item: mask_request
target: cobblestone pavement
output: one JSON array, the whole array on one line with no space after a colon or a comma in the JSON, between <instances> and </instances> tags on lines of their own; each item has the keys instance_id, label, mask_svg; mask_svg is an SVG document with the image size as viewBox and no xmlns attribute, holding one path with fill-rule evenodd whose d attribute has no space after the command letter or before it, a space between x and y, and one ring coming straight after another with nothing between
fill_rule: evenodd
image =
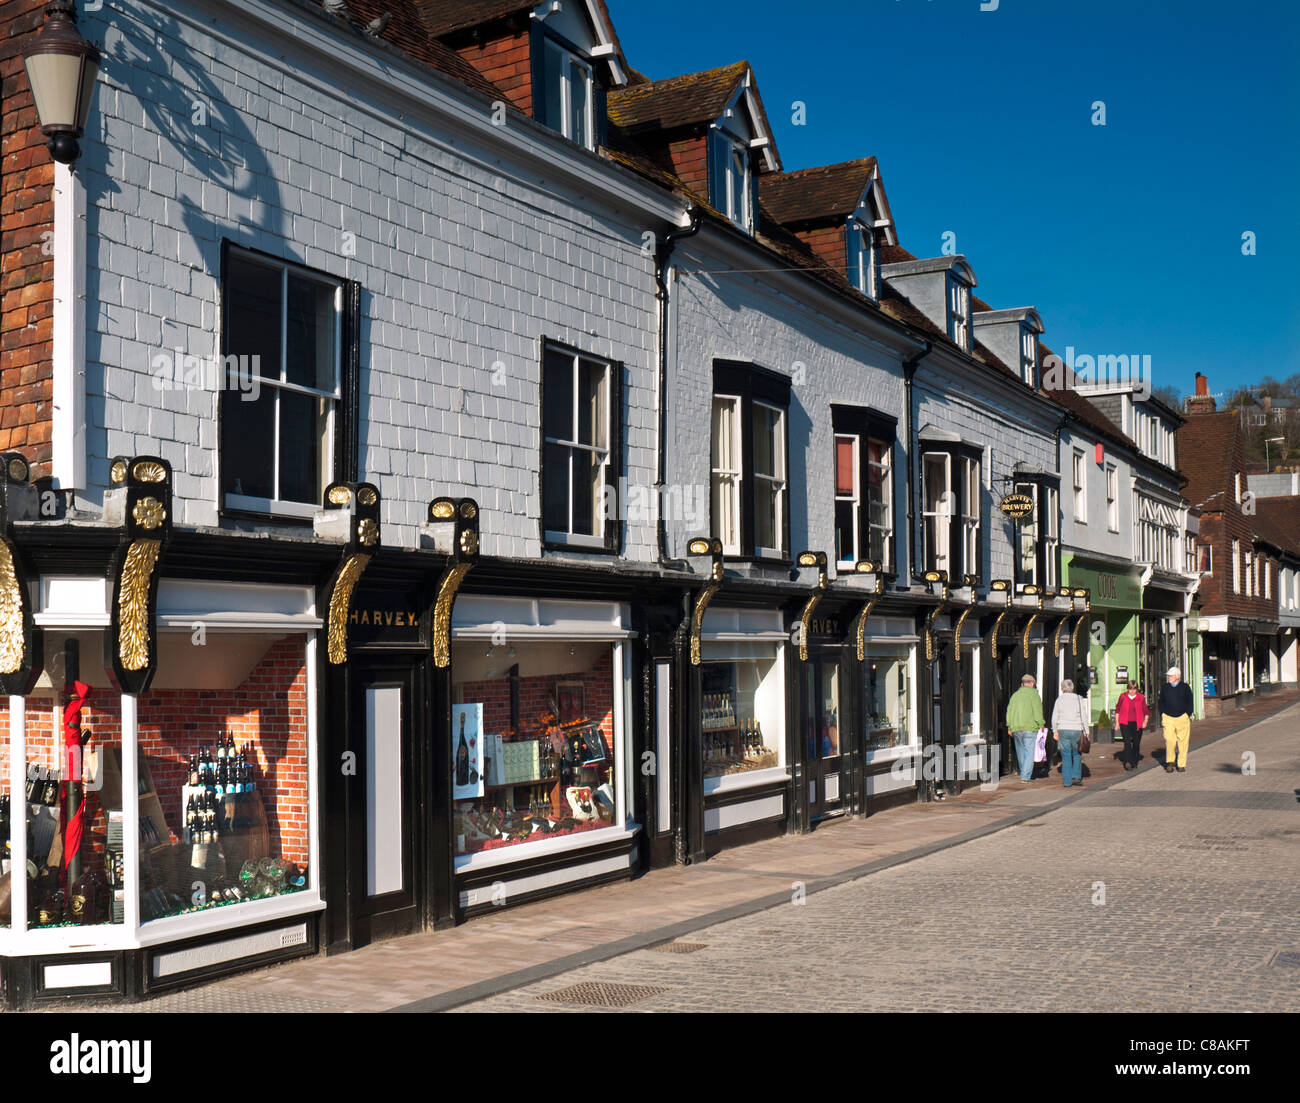
<instances>
[{"instance_id":1,"label":"cobblestone pavement","mask_svg":"<svg viewBox=\"0 0 1300 1103\"><path fill-rule=\"evenodd\" d=\"M634 952L457 1008L462 1011L976 1011L1300 1011L1300 706L1192 754L1186 774L1151 770L1097 793L1077 792L1075 802L1022 824L811 895L799 903L799 885L791 881L792 903L696 931L678 943ZM1255 774L1243 774L1243 755L1254 754Z\"/></svg>"}]
</instances>

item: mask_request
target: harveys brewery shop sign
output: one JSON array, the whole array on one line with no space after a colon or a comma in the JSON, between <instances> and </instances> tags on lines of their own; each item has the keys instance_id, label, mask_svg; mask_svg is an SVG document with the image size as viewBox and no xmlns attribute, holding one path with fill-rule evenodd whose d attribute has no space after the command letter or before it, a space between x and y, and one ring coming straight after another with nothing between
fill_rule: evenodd
<instances>
[{"instance_id":1,"label":"harveys brewery shop sign","mask_svg":"<svg viewBox=\"0 0 1300 1103\"><path fill-rule=\"evenodd\" d=\"M1012 493L1004 496L999 503L999 510L1006 516L1017 521L1025 519L1031 516L1035 507L1034 499L1030 496L1022 493Z\"/></svg>"},{"instance_id":2,"label":"harveys brewery shop sign","mask_svg":"<svg viewBox=\"0 0 1300 1103\"><path fill-rule=\"evenodd\" d=\"M418 603L413 596L377 590L371 593L359 593L348 615L348 644L355 646L405 644L418 644L421 640L421 616Z\"/></svg>"}]
</instances>

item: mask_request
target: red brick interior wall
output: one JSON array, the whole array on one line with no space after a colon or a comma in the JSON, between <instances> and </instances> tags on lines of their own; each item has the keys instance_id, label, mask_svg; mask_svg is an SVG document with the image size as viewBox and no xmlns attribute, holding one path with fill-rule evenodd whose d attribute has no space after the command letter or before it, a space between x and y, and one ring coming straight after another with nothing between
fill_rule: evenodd
<instances>
[{"instance_id":1,"label":"red brick interior wall","mask_svg":"<svg viewBox=\"0 0 1300 1103\"><path fill-rule=\"evenodd\" d=\"M49 239L41 235L53 230L53 162L38 128L35 110L20 53L23 44L42 22L43 3L26 0L8 0L0 5L0 82L3 92L3 108L0 117L0 158L4 167L0 187L0 450L20 449L35 466L35 476L48 474L51 451L53 260Z\"/></svg>"},{"instance_id":2,"label":"red brick interior wall","mask_svg":"<svg viewBox=\"0 0 1300 1103\"><path fill-rule=\"evenodd\" d=\"M594 668L582 673L521 678L519 682L519 712L521 736L534 739L540 732L539 717L549 710L549 701L555 697L557 682L582 683L586 717L597 723L609 750L613 753L613 714L612 653L607 650ZM485 681L459 683L455 695L457 704L484 704L484 733L504 733L510 728L510 683L506 677Z\"/></svg>"},{"instance_id":3,"label":"red brick interior wall","mask_svg":"<svg viewBox=\"0 0 1300 1103\"><path fill-rule=\"evenodd\" d=\"M240 686L229 690L153 690L141 696L138 705L139 746L154 782L173 840L179 842L184 826L179 794L188 774L188 759L203 745L215 747L217 736L229 730L239 746L246 745L254 765L255 784L266 810L272 854L306 867L308 855L307 711L305 649L301 637L291 637L274 643ZM29 698L26 715L28 760L50 768L61 760L55 743L54 704L50 698ZM120 701L117 695L101 691L92 695L82 714L102 755L109 746L121 747ZM104 851L106 820L95 791L87 794L90 848L97 854ZM7 699L0 698L0 769L8 776Z\"/></svg>"},{"instance_id":4,"label":"red brick interior wall","mask_svg":"<svg viewBox=\"0 0 1300 1103\"><path fill-rule=\"evenodd\" d=\"M506 95L511 105L532 116L532 68L529 33L527 28L512 30L503 27L478 41L470 41L454 46L455 51Z\"/></svg>"}]
</instances>

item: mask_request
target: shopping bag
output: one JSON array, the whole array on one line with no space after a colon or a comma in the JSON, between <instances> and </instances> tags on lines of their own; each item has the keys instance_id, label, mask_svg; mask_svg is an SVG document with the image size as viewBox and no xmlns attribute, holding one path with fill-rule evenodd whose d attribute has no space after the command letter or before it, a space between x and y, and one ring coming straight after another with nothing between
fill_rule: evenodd
<instances>
[{"instance_id":1,"label":"shopping bag","mask_svg":"<svg viewBox=\"0 0 1300 1103\"><path fill-rule=\"evenodd\" d=\"M1034 753L1034 763L1046 762L1047 758L1046 740L1047 734L1047 728L1040 728L1037 734Z\"/></svg>"}]
</instances>

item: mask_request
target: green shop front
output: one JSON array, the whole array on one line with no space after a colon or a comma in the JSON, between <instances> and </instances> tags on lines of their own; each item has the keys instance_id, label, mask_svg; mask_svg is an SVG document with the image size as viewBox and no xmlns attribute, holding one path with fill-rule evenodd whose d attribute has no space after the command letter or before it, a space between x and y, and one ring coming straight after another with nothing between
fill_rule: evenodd
<instances>
[{"instance_id":1,"label":"green shop front","mask_svg":"<svg viewBox=\"0 0 1300 1103\"><path fill-rule=\"evenodd\" d=\"M1092 559L1077 555L1063 556L1063 577L1070 588L1086 588L1090 591L1091 615L1087 628L1089 640L1087 679L1094 724L1103 711L1113 719L1114 707L1128 679L1137 680L1149 697L1158 686L1142 682L1139 645L1142 601L1141 568L1116 561ZM1075 676L1076 684L1083 680Z\"/></svg>"}]
</instances>

